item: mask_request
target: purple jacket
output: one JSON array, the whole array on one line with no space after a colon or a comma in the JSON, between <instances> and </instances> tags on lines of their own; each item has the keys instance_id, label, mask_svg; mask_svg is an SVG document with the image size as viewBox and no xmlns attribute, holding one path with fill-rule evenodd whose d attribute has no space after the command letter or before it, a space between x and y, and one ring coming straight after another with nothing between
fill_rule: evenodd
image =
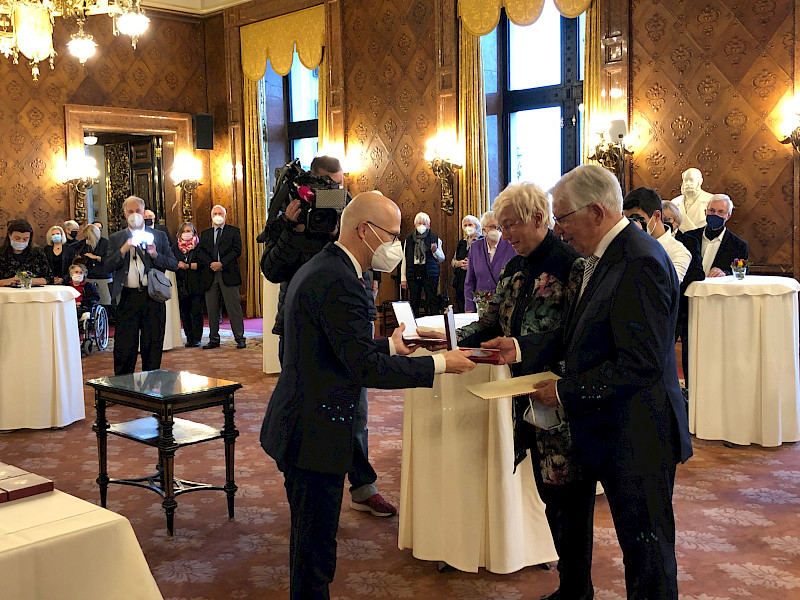
<instances>
[{"instance_id":1,"label":"purple jacket","mask_svg":"<svg viewBox=\"0 0 800 600\"><path fill-rule=\"evenodd\" d=\"M465 292L465 311L475 311L476 307L472 297L472 291L489 291L494 293L502 270L508 261L517 254L509 242L503 239L499 240L491 265L489 261L487 239L483 238L471 243L468 256L469 260L464 288Z\"/></svg>"}]
</instances>

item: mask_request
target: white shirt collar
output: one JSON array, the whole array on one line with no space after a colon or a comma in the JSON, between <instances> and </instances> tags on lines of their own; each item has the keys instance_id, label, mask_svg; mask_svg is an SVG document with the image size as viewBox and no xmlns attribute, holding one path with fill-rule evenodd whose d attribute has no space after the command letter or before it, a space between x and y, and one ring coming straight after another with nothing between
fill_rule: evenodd
<instances>
[{"instance_id":1,"label":"white shirt collar","mask_svg":"<svg viewBox=\"0 0 800 600\"><path fill-rule=\"evenodd\" d=\"M617 235L631 223L626 218L621 216L619 220L605 235L601 240L595 250L592 254L600 259L608 247Z\"/></svg>"},{"instance_id":2,"label":"white shirt collar","mask_svg":"<svg viewBox=\"0 0 800 600\"><path fill-rule=\"evenodd\" d=\"M364 272L361 268L361 265L351 252L342 244L338 240L333 243L344 251L351 261L356 272L358 278L362 278Z\"/></svg>"}]
</instances>

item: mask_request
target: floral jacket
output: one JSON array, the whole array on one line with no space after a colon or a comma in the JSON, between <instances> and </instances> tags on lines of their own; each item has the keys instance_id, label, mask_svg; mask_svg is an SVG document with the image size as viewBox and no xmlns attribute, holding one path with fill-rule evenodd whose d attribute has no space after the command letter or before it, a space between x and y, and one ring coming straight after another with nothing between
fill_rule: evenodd
<instances>
[{"instance_id":1,"label":"floral jacket","mask_svg":"<svg viewBox=\"0 0 800 600\"><path fill-rule=\"evenodd\" d=\"M580 289L585 259L549 231L545 238L528 257L516 256L510 260L501 273L497 288L490 301L488 311L477 321L458 330L459 345L470 347L498 336L518 337L532 334L551 334L551 339L544 335L543 340L554 339L561 334L561 329L573 298ZM579 478L580 474L574 459L569 425L561 407L562 426L552 430L538 429L522 420L522 416L528 405L528 396L514 397L514 425L515 467L526 457L528 447L535 451L532 459L538 462L538 472L545 483L560 484ZM521 365L511 365L515 376L557 369L556 365L550 365L548 361L549 353L545 347L539 361L522 372Z\"/></svg>"}]
</instances>

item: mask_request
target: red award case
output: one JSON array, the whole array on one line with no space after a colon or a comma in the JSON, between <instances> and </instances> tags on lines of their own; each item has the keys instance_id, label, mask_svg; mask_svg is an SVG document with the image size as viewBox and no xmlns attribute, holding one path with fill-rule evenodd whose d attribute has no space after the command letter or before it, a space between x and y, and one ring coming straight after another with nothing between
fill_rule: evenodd
<instances>
[{"instance_id":1,"label":"red award case","mask_svg":"<svg viewBox=\"0 0 800 600\"><path fill-rule=\"evenodd\" d=\"M0 490L7 493L7 500L11 501L43 493L53 491L54 485L52 481L43 477L34 474L29 473L15 477L0 480Z\"/></svg>"}]
</instances>

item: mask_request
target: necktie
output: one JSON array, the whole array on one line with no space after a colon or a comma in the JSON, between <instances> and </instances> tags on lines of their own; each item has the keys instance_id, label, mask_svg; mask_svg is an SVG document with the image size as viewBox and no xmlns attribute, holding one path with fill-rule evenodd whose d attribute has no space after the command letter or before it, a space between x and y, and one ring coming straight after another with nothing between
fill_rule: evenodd
<instances>
[{"instance_id":1,"label":"necktie","mask_svg":"<svg viewBox=\"0 0 800 600\"><path fill-rule=\"evenodd\" d=\"M582 295L592 275L599 260L599 257L592 255L587 259L585 266L582 283L580 295Z\"/></svg>"},{"instance_id":2,"label":"necktie","mask_svg":"<svg viewBox=\"0 0 800 600\"><path fill-rule=\"evenodd\" d=\"M366 285L365 280L361 277L360 276L359 280L366 291Z\"/></svg>"},{"instance_id":3,"label":"necktie","mask_svg":"<svg viewBox=\"0 0 800 600\"><path fill-rule=\"evenodd\" d=\"M215 228L214 233L214 257L216 261L219 261L219 240L221 229L219 228Z\"/></svg>"}]
</instances>

